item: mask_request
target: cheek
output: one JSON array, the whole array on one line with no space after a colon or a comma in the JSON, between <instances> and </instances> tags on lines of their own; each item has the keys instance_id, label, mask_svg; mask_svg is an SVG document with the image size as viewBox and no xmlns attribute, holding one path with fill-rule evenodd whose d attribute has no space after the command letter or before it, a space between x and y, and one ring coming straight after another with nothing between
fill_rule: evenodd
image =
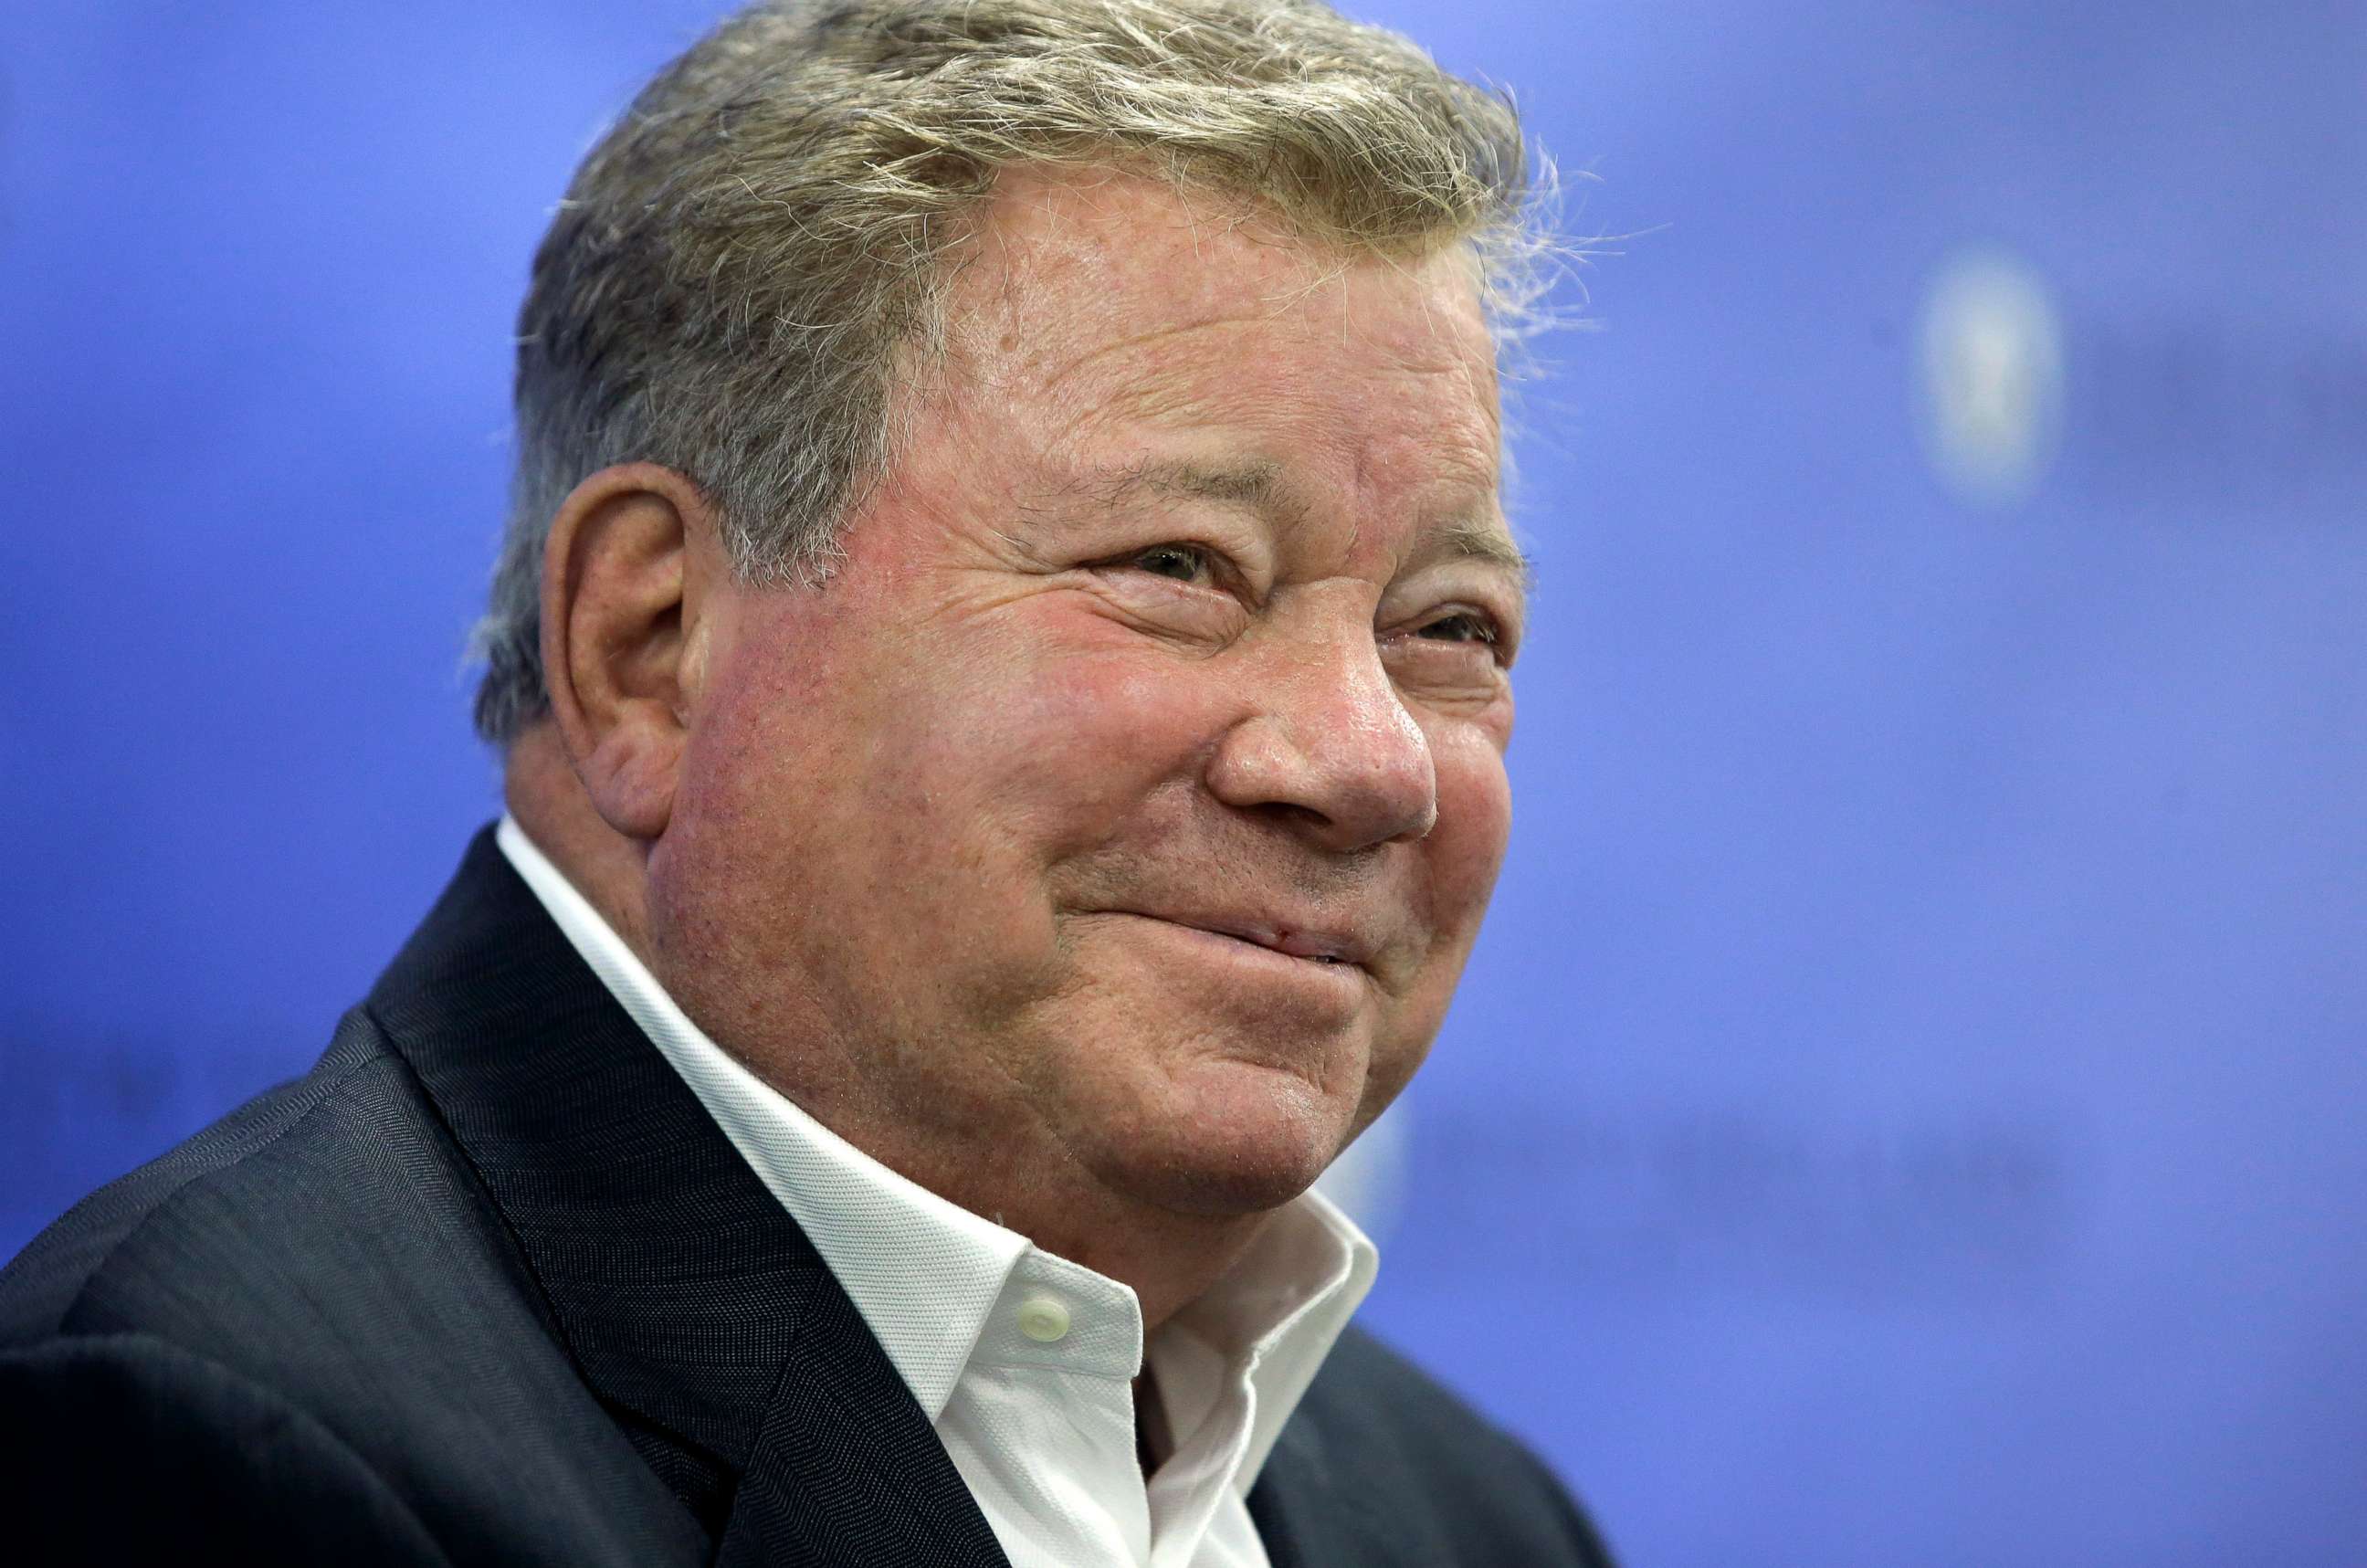
<instances>
[{"instance_id":1,"label":"cheek","mask_svg":"<svg viewBox=\"0 0 2367 1568\"><path fill-rule=\"evenodd\" d=\"M936 813L952 801L991 837L1044 860L1099 846L1135 827L1173 780L1189 778L1221 726L1221 690L1206 667L1144 646L1138 636L1111 646L1100 624L1076 628L1053 606L1040 613L1014 616L1005 636L969 650L942 688L905 702L907 715L929 714L925 723L900 725L912 775L934 791L915 808Z\"/></svg>"},{"instance_id":2,"label":"cheek","mask_svg":"<svg viewBox=\"0 0 2367 1568\"><path fill-rule=\"evenodd\" d=\"M1205 667L1108 634L1107 622L1047 602L940 622L914 635L862 637L859 626L782 628L765 645L801 652L744 662L719 699L687 789L710 827L708 849L733 861L741 881L755 877L844 903L843 919L862 926L877 915L900 927L900 941L980 939L989 922L1020 940L1047 916L1046 874L1058 860L1138 832L1175 778L1188 778L1217 723L1221 684Z\"/></svg>"},{"instance_id":3,"label":"cheek","mask_svg":"<svg viewBox=\"0 0 2367 1568\"><path fill-rule=\"evenodd\" d=\"M1433 929L1439 945L1455 952L1456 970L1476 932L1502 863L1510 831L1511 791L1501 753L1493 739L1478 726L1459 725L1432 737L1439 795L1437 826L1424 845L1428 855Z\"/></svg>"},{"instance_id":4,"label":"cheek","mask_svg":"<svg viewBox=\"0 0 2367 1568\"><path fill-rule=\"evenodd\" d=\"M1378 1031L1357 1122L1359 1130L1393 1100L1426 1056L1444 1017L1478 932L1504 855L1510 824L1510 788L1498 744L1482 731L1463 725L1455 732L1431 734L1439 791L1438 824L1421 846L1424 856L1421 892L1430 943L1420 968Z\"/></svg>"}]
</instances>

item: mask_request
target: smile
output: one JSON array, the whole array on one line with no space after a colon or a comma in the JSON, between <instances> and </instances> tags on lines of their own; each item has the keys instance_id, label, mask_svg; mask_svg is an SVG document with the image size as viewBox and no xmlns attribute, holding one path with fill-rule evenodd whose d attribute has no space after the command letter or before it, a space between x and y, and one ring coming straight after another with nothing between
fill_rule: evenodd
<instances>
[{"instance_id":1,"label":"smile","mask_svg":"<svg viewBox=\"0 0 2367 1568\"><path fill-rule=\"evenodd\" d=\"M1149 914L1138 911L1111 911L1129 917L1143 920L1225 944L1230 948L1269 953L1307 966L1349 970L1361 968L1372 955L1373 944L1347 932L1243 919Z\"/></svg>"}]
</instances>

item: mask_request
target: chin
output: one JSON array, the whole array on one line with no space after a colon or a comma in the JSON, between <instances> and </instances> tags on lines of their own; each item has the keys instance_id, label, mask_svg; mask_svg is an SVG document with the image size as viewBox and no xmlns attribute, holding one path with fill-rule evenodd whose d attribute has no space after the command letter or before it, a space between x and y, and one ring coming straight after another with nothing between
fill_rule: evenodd
<instances>
[{"instance_id":1,"label":"chin","mask_svg":"<svg viewBox=\"0 0 2367 1568\"><path fill-rule=\"evenodd\" d=\"M1123 1121L1096 1151L1104 1182L1141 1202L1179 1213L1209 1216L1246 1215L1279 1208L1307 1191L1331 1164L1354 1130L1353 1109L1338 1106L1304 1079L1271 1067L1237 1062L1203 1063L1166 1103Z\"/></svg>"}]
</instances>

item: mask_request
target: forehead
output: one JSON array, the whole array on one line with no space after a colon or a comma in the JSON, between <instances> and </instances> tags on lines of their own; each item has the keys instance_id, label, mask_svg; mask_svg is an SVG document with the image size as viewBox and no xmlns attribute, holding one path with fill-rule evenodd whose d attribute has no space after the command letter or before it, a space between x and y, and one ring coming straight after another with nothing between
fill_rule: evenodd
<instances>
[{"instance_id":1,"label":"forehead","mask_svg":"<svg viewBox=\"0 0 2367 1568\"><path fill-rule=\"evenodd\" d=\"M1478 301L1476 267L1461 246L1418 259L1342 252L1298 239L1274 215L1124 173L1006 172L973 227L948 284L945 311L950 360L1001 419L1034 426L1038 450L1105 443L1127 431L1199 432L1262 448L1227 457L1345 466L1365 476L1495 491L1499 435L1495 357Z\"/></svg>"}]
</instances>

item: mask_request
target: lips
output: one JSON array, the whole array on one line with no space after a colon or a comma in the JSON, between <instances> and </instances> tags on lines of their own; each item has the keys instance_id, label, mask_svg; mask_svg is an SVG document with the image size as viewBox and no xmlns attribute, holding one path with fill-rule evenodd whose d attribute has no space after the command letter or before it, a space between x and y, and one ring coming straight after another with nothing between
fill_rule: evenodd
<instances>
[{"instance_id":1,"label":"lips","mask_svg":"<svg viewBox=\"0 0 2367 1568\"><path fill-rule=\"evenodd\" d=\"M1312 923L1297 924L1230 916L1125 911L1130 913L1248 943L1287 956L1321 963L1363 966L1373 956L1376 944L1352 932Z\"/></svg>"}]
</instances>

